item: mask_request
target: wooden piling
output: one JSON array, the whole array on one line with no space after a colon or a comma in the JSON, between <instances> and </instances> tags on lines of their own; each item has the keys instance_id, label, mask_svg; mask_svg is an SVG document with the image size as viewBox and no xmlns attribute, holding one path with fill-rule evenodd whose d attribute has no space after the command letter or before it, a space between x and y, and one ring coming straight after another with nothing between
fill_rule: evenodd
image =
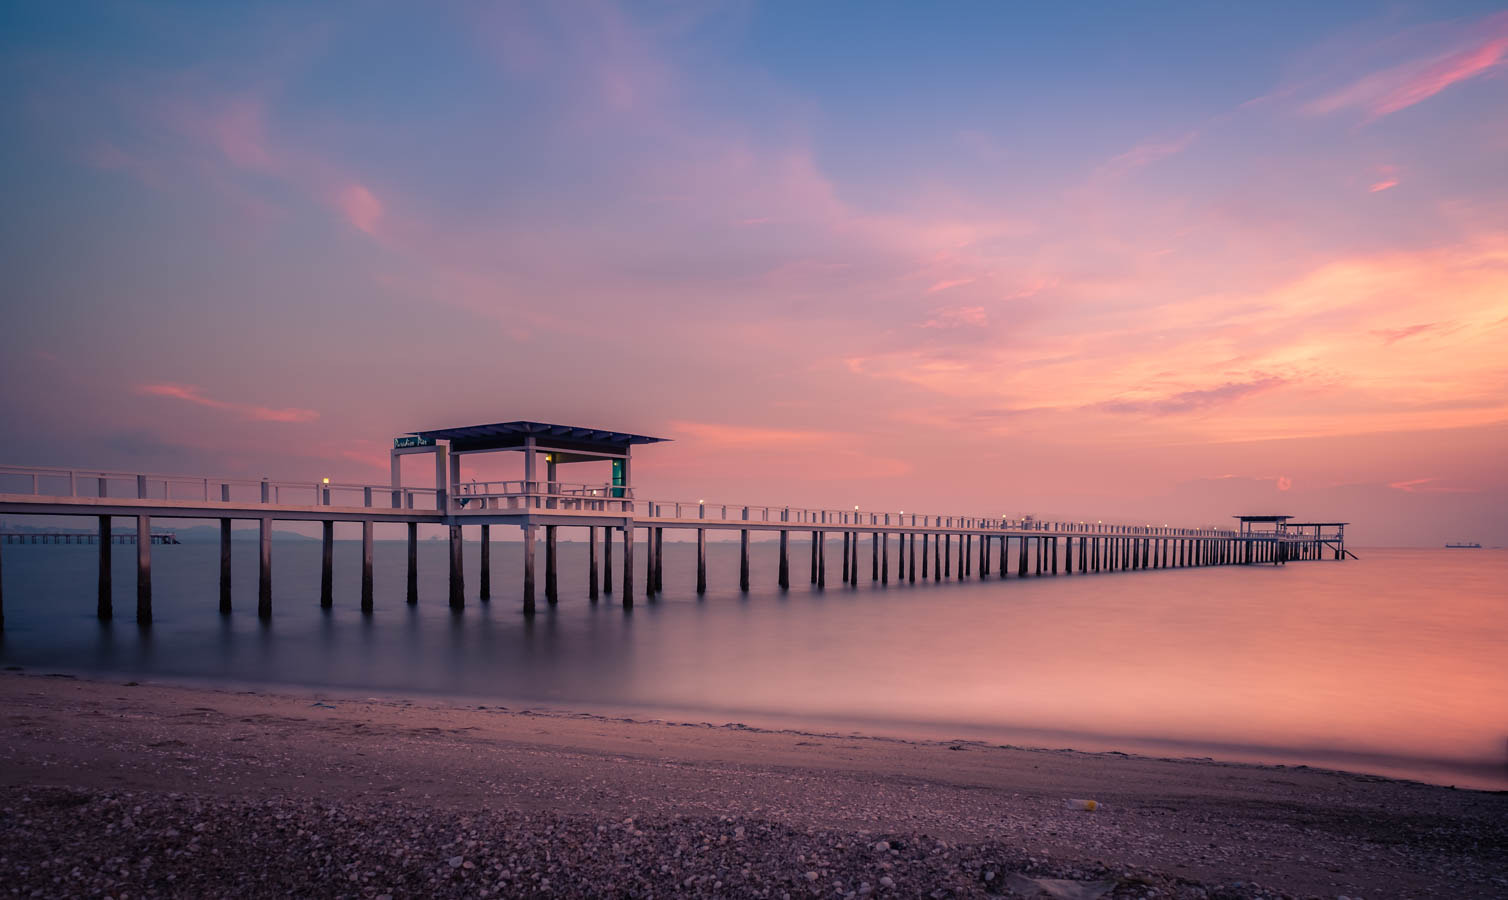
<instances>
[{"instance_id":1,"label":"wooden piling","mask_svg":"<svg viewBox=\"0 0 1508 900\"><path fill-rule=\"evenodd\" d=\"M271 544L272 518L264 516L259 519L259 561L258 594L258 617L262 620L270 620L272 613L271 595L272 591Z\"/></svg>"},{"instance_id":2,"label":"wooden piling","mask_svg":"<svg viewBox=\"0 0 1508 900\"><path fill-rule=\"evenodd\" d=\"M232 611L231 570L231 539L232 523L230 519L221 519L219 523L220 528L219 565L219 613L229 615Z\"/></svg>"},{"instance_id":3,"label":"wooden piling","mask_svg":"<svg viewBox=\"0 0 1508 900\"><path fill-rule=\"evenodd\" d=\"M740 529L740 590L745 593L749 591L750 585L749 531L745 529Z\"/></svg>"},{"instance_id":4,"label":"wooden piling","mask_svg":"<svg viewBox=\"0 0 1508 900\"><path fill-rule=\"evenodd\" d=\"M485 523L480 526L480 542L479 599L484 602L490 600L491 567L490 560L490 525Z\"/></svg>"},{"instance_id":5,"label":"wooden piling","mask_svg":"<svg viewBox=\"0 0 1508 900\"><path fill-rule=\"evenodd\" d=\"M871 583L878 582L880 577L880 548L879 546L880 536L878 532L873 532L871 542L872 546L871 551Z\"/></svg>"},{"instance_id":6,"label":"wooden piling","mask_svg":"<svg viewBox=\"0 0 1508 900\"><path fill-rule=\"evenodd\" d=\"M999 575L998 577L1003 580L1007 577L1008 565L1008 537L1002 534L999 538L999 551L997 564Z\"/></svg>"},{"instance_id":7,"label":"wooden piling","mask_svg":"<svg viewBox=\"0 0 1508 900\"><path fill-rule=\"evenodd\" d=\"M706 537L704 528L698 528L696 537L697 543L697 554L696 591L699 596L706 592ZM784 542L785 532L782 531L782 567L784 567Z\"/></svg>"},{"instance_id":8,"label":"wooden piling","mask_svg":"<svg viewBox=\"0 0 1508 900\"><path fill-rule=\"evenodd\" d=\"M905 581L905 557L906 537L906 533L898 533L897 538L897 582L901 583Z\"/></svg>"},{"instance_id":9,"label":"wooden piling","mask_svg":"<svg viewBox=\"0 0 1508 900\"><path fill-rule=\"evenodd\" d=\"M535 611L535 589L536 585L535 574L536 566L535 562L536 526L525 524L522 528L524 537L523 556L523 611L525 615L532 615Z\"/></svg>"},{"instance_id":10,"label":"wooden piling","mask_svg":"<svg viewBox=\"0 0 1508 900\"><path fill-rule=\"evenodd\" d=\"M1026 577L1028 570L1028 547L1027 549L1028 538L1024 535L1018 538L1018 577Z\"/></svg>"},{"instance_id":11,"label":"wooden piling","mask_svg":"<svg viewBox=\"0 0 1508 900\"><path fill-rule=\"evenodd\" d=\"M889 533L877 534L879 539L881 548L881 583L888 585L889 575Z\"/></svg>"},{"instance_id":12,"label":"wooden piling","mask_svg":"<svg viewBox=\"0 0 1508 900\"><path fill-rule=\"evenodd\" d=\"M546 556L545 587L545 594L546 602L551 605L558 603L558 567L557 526L551 525L545 525L545 552Z\"/></svg>"},{"instance_id":13,"label":"wooden piling","mask_svg":"<svg viewBox=\"0 0 1508 900\"><path fill-rule=\"evenodd\" d=\"M951 533L946 533L941 536L943 547L942 556L943 570L942 568L943 577L951 579L952 575L952 537Z\"/></svg>"},{"instance_id":14,"label":"wooden piling","mask_svg":"<svg viewBox=\"0 0 1508 900\"><path fill-rule=\"evenodd\" d=\"M623 563L623 587L622 604L625 609L631 609L633 605L632 583L633 569L633 531L631 523L623 529L624 538Z\"/></svg>"},{"instance_id":15,"label":"wooden piling","mask_svg":"<svg viewBox=\"0 0 1508 900\"><path fill-rule=\"evenodd\" d=\"M928 534L922 533L922 540L921 563L922 567L921 578L925 581L928 576L928 560L930 539Z\"/></svg>"},{"instance_id":16,"label":"wooden piling","mask_svg":"<svg viewBox=\"0 0 1508 900\"><path fill-rule=\"evenodd\" d=\"M825 553L826 537L826 532L818 532L818 564L817 585L819 589L825 589L826 573Z\"/></svg>"},{"instance_id":17,"label":"wooden piling","mask_svg":"<svg viewBox=\"0 0 1508 900\"><path fill-rule=\"evenodd\" d=\"M916 580L916 536L913 532L908 539L909 550L908 571L908 582L914 584Z\"/></svg>"},{"instance_id":18,"label":"wooden piling","mask_svg":"<svg viewBox=\"0 0 1508 900\"><path fill-rule=\"evenodd\" d=\"M597 530L595 526L588 526L589 540L589 601L595 603L599 598L599 571Z\"/></svg>"},{"instance_id":19,"label":"wooden piling","mask_svg":"<svg viewBox=\"0 0 1508 900\"><path fill-rule=\"evenodd\" d=\"M407 523L407 543L406 600L409 605L416 605L418 601L417 576L417 550L418 546L417 531L417 523Z\"/></svg>"},{"instance_id":20,"label":"wooden piling","mask_svg":"<svg viewBox=\"0 0 1508 900\"><path fill-rule=\"evenodd\" d=\"M845 529L842 533L842 576L841 581L846 584L849 582L850 576L851 548L852 538L852 533Z\"/></svg>"},{"instance_id":21,"label":"wooden piling","mask_svg":"<svg viewBox=\"0 0 1508 900\"><path fill-rule=\"evenodd\" d=\"M137 515L137 620L139 624L149 624L152 620L151 556L150 516Z\"/></svg>"},{"instance_id":22,"label":"wooden piling","mask_svg":"<svg viewBox=\"0 0 1508 900\"><path fill-rule=\"evenodd\" d=\"M110 621L113 617L111 558L112 554L111 516L99 516L99 540L97 602L97 617L102 621ZM105 495L101 490L101 496Z\"/></svg>"},{"instance_id":23,"label":"wooden piling","mask_svg":"<svg viewBox=\"0 0 1508 900\"><path fill-rule=\"evenodd\" d=\"M789 570L788 547L789 530L782 529L779 534L778 584L781 590L789 590Z\"/></svg>"},{"instance_id":24,"label":"wooden piling","mask_svg":"<svg viewBox=\"0 0 1508 900\"><path fill-rule=\"evenodd\" d=\"M814 530L811 534L811 562L810 583L814 585L818 582L818 532Z\"/></svg>"},{"instance_id":25,"label":"wooden piling","mask_svg":"<svg viewBox=\"0 0 1508 900\"><path fill-rule=\"evenodd\" d=\"M1070 535L1063 538L1064 575L1073 575L1073 537Z\"/></svg>"},{"instance_id":26,"label":"wooden piling","mask_svg":"<svg viewBox=\"0 0 1508 900\"><path fill-rule=\"evenodd\" d=\"M362 556L361 609L363 613L371 613L373 609L373 533L374 523L369 520L362 522Z\"/></svg>"},{"instance_id":27,"label":"wooden piling","mask_svg":"<svg viewBox=\"0 0 1508 900\"><path fill-rule=\"evenodd\" d=\"M320 595L320 607L327 609L332 608L333 601L333 521L327 520L322 522L321 588Z\"/></svg>"},{"instance_id":28,"label":"wooden piling","mask_svg":"<svg viewBox=\"0 0 1508 900\"><path fill-rule=\"evenodd\" d=\"M960 534L958 543L959 549L957 564L957 578L960 582L965 579L967 575L969 535Z\"/></svg>"},{"instance_id":29,"label":"wooden piling","mask_svg":"<svg viewBox=\"0 0 1508 900\"><path fill-rule=\"evenodd\" d=\"M449 588L449 605L452 610L461 610L465 607L464 591L463 540L462 525L453 523L449 528L449 555L450 559Z\"/></svg>"},{"instance_id":30,"label":"wooden piling","mask_svg":"<svg viewBox=\"0 0 1508 900\"><path fill-rule=\"evenodd\" d=\"M654 576L655 580L655 593L658 597L663 591L664 528L660 527L654 528L655 560Z\"/></svg>"},{"instance_id":31,"label":"wooden piling","mask_svg":"<svg viewBox=\"0 0 1508 900\"><path fill-rule=\"evenodd\" d=\"M980 535L980 546L978 562L979 566L979 577L982 581L987 578L989 574L990 556L990 545L993 537L989 535Z\"/></svg>"},{"instance_id":32,"label":"wooden piling","mask_svg":"<svg viewBox=\"0 0 1508 900\"><path fill-rule=\"evenodd\" d=\"M612 538L614 531L613 526L603 526L603 573L602 577L603 585L603 593L609 595L613 593L613 571L612 548Z\"/></svg>"}]
</instances>

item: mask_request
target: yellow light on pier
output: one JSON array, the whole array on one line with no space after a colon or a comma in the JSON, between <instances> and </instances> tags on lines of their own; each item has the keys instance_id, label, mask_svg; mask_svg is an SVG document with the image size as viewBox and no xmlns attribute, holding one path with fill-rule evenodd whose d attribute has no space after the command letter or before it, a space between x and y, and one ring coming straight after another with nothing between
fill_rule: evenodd
<instances>
[{"instance_id":1,"label":"yellow light on pier","mask_svg":"<svg viewBox=\"0 0 1508 900\"><path fill-rule=\"evenodd\" d=\"M331 480L327 477L323 478L323 484L329 484Z\"/></svg>"}]
</instances>

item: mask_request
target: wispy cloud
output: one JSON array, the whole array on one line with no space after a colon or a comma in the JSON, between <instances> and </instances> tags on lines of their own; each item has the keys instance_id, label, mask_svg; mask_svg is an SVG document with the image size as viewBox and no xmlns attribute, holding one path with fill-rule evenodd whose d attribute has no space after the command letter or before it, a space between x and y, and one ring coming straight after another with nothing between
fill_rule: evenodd
<instances>
[{"instance_id":1,"label":"wispy cloud","mask_svg":"<svg viewBox=\"0 0 1508 900\"><path fill-rule=\"evenodd\" d=\"M953 288L974 283L976 279L972 278L961 278L955 279L941 280L931 285L926 292L928 294L933 294Z\"/></svg>"},{"instance_id":2,"label":"wispy cloud","mask_svg":"<svg viewBox=\"0 0 1508 900\"><path fill-rule=\"evenodd\" d=\"M1212 388L1183 391L1160 397L1116 399L1097 404L1096 408L1107 412L1129 414L1172 415L1194 412L1232 403L1252 395L1276 389L1289 382L1275 375L1246 382L1231 382Z\"/></svg>"},{"instance_id":3,"label":"wispy cloud","mask_svg":"<svg viewBox=\"0 0 1508 900\"><path fill-rule=\"evenodd\" d=\"M1486 18L1455 46L1437 55L1407 61L1365 76L1336 91L1312 101L1304 107L1305 111L1317 115L1325 115L1347 109L1360 109L1372 120L1379 119L1427 100L1455 84L1479 77L1503 64L1508 55L1508 13L1499 13Z\"/></svg>"},{"instance_id":4,"label":"wispy cloud","mask_svg":"<svg viewBox=\"0 0 1508 900\"><path fill-rule=\"evenodd\" d=\"M316 410L292 407L280 408L226 401L206 396L199 387L169 383L155 383L137 386L137 393L145 395L171 398L208 408L226 411L247 419L259 421L291 423L312 422L320 417Z\"/></svg>"},{"instance_id":5,"label":"wispy cloud","mask_svg":"<svg viewBox=\"0 0 1508 900\"><path fill-rule=\"evenodd\" d=\"M988 316L983 306L959 306L939 309L934 312L932 317L920 325L921 328L947 329L966 327L983 327L988 324Z\"/></svg>"}]
</instances>

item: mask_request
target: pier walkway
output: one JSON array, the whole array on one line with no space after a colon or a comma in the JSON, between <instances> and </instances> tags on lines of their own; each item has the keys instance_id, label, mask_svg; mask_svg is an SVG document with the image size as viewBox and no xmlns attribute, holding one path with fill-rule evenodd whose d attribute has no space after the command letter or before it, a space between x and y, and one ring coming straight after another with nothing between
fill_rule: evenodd
<instances>
[{"instance_id":1,"label":"pier walkway","mask_svg":"<svg viewBox=\"0 0 1508 900\"><path fill-rule=\"evenodd\" d=\"M271 617L271 531L275 520L323 523L321 605L331 607L333 523L362 524L362 610L372 611L372 528L378 523L405 524L408 538L407 600L417 603L417 527L423 523L449 527L449 603L458 609L467 602L462 564L464 528L480 529L480 599L491 596L490 530L493 525L522 528L524 539L523 601L525 614L535 611L537 531L544 528L546 601L558 602L557 532L560 527L585 528L589 535L589 599L615 592L614 536L621 541L621 578L615 587L625 608L634 605L636 532L643 535L646 563L642 583L647 597L661 591L665 530L696 531L698 593L706 589L706 532L737 531L741 539L740 588L750 588L750 533L778 532L778 586L791 584L790 534L810 537L809 579L817 587L827 586L829 544L839 545L839 583L859 584L861 549L867 542L870 580L903 582L1081 574L1192 566L1268 563L1346 557L1343 523L1310 523L1290 529L1287 516L1243 516L1237 529L1205 529L868 510L638 498L630 481L632 448L664 439L530 421L411 433L395 439L388 485L216 478L0 465L0 513L96 517L100 559L97 613L104 620L113 616L110 576L111 519L136 518L137 620L150 623L152 518L217 520L220 524L220 611L230 612L231 522L238 519L260 523L258 615ZM460 465L465 454L517 451L525 457L523 480L466 482ZM558 465L595 462L611 465L610 481L573 483L557 480ZM406 486L401 476L404 457L432 456L435 487ZM536 471L539 456L546 464L545 478Z\"/></svg>"}]
</instances>

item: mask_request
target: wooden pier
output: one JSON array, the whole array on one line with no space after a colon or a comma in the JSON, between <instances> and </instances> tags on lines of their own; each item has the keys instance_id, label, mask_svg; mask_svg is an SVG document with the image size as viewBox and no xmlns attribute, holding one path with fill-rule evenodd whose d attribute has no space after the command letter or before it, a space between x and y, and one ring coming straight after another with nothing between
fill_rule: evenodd
<instances>
[{"instance_id":1,"label":"wooden pier","mask_svg":"<svg viewBox=\"0 0 1508 900\"><path fill-rule=\"evenodd\" d=\"M37 531L0 531L0 544L95 544L100 542L102 535L93 532ZM166 545L175 545L180 543L175 532L151 532L150 539L151 544ZM103 537L108 537L108 542L118 544L135 544L140 536L132 533L114 533Z\"/></svg>"},{"instance_id":2,"label":"wooden pier","mask_svg":"<svg viewBox=\"0 0 1508 900\"><path fill-rule=\"evenodd\" d=\"M525 614L536 611L536 555L540 528L545 542L544 599L550 605L559 601L557 546L561 527L588 530L590 601L616 592L624 608L632 607L638 578L647 598L662 591L665 530L696 531L698 594L706 592L706 532L739 532L741 591L757 580L750 566L749 539L753 532L778 532L777 586L790 587L790 534L810 536L810 583L823 589L828 581L827 545L841 543L839 584L860 584L860 544L870 544L870 581L890 584L893 558L895 583L1014 577L1064 576L1183 567L1269 563L1344 557L1344 523L1289 524L1289 516L1242 516L1238 529L1199 529L990 517L640 499L631 483L632 449L665 439L611 431L521 421L409 433L394 440L389 485L283 482L0 466L0 514L93 516L100 555L97 612L101 620L113 617L110 553L113 517L135 518L137 555L137 621L146 625L152 619L150 547L164 536L150 532L152 517L220 521L220 612L230 613L231 522L250 519L259 523L258 615L269 619L273 613L271 533L275 520L322 523L321 606L332 606L333 525L340 521L362 525L361 610L373 611L373 529L376 524L405 524L408 533L407 603L417 603L417 531L420 524L446 525L449 535L449 605L458 610L466 604L462 536L475 527L482 537L478 597L486 602L492 594L490 543L491 526L519 527L524 537L522 596ZM521 480L480 482L463 479L463 459L471 454L521 452L525 477ZM560 466L586 463L610 465L610 481L569 483L558 479ZM427 457L434 487L408 487L402 478L402 462L412 456ZM643 537L644 573L636 576L638 535ZM614 540L621 541L619 579L615 581Z\"/></svg>"}]
</instances>

